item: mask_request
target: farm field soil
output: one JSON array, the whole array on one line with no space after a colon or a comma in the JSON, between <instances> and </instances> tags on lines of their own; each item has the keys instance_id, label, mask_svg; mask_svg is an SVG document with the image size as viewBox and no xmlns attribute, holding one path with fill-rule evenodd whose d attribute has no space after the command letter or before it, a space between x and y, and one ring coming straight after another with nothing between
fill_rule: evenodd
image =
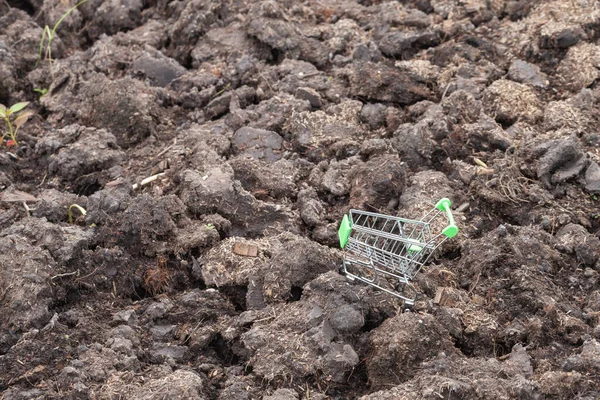
<instances>
[{"instance_id":1,"label":"farm field soil","mask_svg":"<svg viewBox=\"0 0 600 400\"><path fill-rule=\"evenodd\" d=\"M7 106L26 101L33 116L19 129L17 144L4 142L0 151L0 393L2 400L41 399L279 399L595 399L600 397L600 3L592 0L419 0L379 1L89 0L74 9L61 21L49 45L39 46L46 25L50 30L76 3L60 0L9 0L0 3L0 103ZM417 219L443 197L451 199L459 234L446 242L411 283L418 296L410 310L401 300L364 284L350 282L338 272L344 256L336 233L342 217L352 208Z\"/></svg>"}]
</instances>

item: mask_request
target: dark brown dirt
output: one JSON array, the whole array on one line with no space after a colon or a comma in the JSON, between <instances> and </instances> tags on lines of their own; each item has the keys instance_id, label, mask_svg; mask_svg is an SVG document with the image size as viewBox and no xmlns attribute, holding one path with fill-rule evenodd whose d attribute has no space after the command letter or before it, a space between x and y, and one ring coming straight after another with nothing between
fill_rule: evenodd
<instances>
[{"instance_id":1,"label":"dark brown dirt","mask_svg":"<svg viewBox=\"0 0 600 400\"><path fill-rule=\"evenodd\" d=\"M34 116L20 129L18 146L0 147L0 397L4 400L39 399L443 399L594 399L600 397L600 7L597 1L471 0L204 1L88 0L63 20L52 43L52 59L36 63L44 25L52 27L75 2L52 0L10 0L0 3L0 104L28 101ZM343 255L337 242L337 227L350 207L419 219L441 197L451 198L460 234L441 248L413 282L418 300L409 311L401 301L365 285L348 282L338 271Z\"/></svg>"}]
</instances>

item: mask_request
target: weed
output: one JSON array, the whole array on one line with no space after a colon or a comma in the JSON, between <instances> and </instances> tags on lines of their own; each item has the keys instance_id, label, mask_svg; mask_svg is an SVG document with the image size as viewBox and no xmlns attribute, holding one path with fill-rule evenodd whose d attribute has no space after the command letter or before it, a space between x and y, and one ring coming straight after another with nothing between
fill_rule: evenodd
<instances>
[{"instance_id":1,"label":"weed","mask_svg":"<svg viewBox=\"0 0 600 400\"><path fill-rule=\"evenodd\" d=\"M88 0L82 0L76 4L64 13L51 30L47 24L44 28L41 40L40 42L38 59L36 63L36 67L38 66L42 58L43 51L45 42L47 36L46 53L46 58L50 63L52 62L51 51L51 46L57 29L62 22L69 14L87 1Z\"/></svg>"},{"instance_id":2,"label":"weed","mask_svg":"<svg viewBox=\"0 0 600 400\"><path fill-rule=\"evenodd\" d=\"M213 99L219 96L229 89L231 85L229 82L228 84L219 91L213 95L211 99Z\"/></svg>"},{"instance_id":3,"label":"weed","mask_svg":"<svg viewBox=\"0 0 600 400\"><path fill-rule=\"evenodd\" d=\"M144 274L143 280L145 289L153 296L161 293L168 289L172 281L172 275L167 266L167 259L165 256L159 255L156 260L156 265L147 269Z\"/></svg>"},{"instance_id":4,"label":"weed","mask_svg":"<svg viewBox=\"0 0 600 400\"><path fill-rule=\"evenodd\" d=\"M72 209L75 208L80 212L82 216L85 216L87 213L85 209L77 204L73 204L69 206L68 211L68 218L69 224L73 224L73 213Z\"/></svg>"},{"instance_id":5,"label":"weed","mask_svg":"<svg viewBox=\"0 0 600 400\"><path fill-rule=\"evenodd\" d=\"M0 139L0 146L3 142L7 135L11 137L7 142L7 146L14 146L18 145L17 136L18 131L33 114L31 111L22 111L30 102L21 102L13 105L9 108L1 104L0 105L0 118L4 120L7 126L8 131L4 133Z\"/></svg>"}]
</instances>

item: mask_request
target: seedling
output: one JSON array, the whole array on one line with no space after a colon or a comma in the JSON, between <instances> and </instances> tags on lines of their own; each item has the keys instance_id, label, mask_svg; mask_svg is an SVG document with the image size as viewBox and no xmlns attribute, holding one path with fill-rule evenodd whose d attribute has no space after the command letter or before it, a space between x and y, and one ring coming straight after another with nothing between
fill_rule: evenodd
<instances>
[{"instance_id":1,"label":"seedling","mask_svg":"<svg viewBox=\"0 0 600 400\"><path fill-rule=\"evenodd\" d=\"M3 134L0 140L0 145L2 145L7 135L11 138L7 142L7 146L14 146L18 145L17 136L18 131L33 114L31 111L22 111L30 102L21 102L13 105L9 108L1 104L0 105L0 118L4 120L9 130Z\"/></svg>"},{"instance_id":2,"label":"seedling","mask_svg":"<svg viewBox=\"0 0 600 400\"><path fill-rule=\"evenodd\" d=\"M73 224L73 208L77 209L81 214L81 215L85 216L87 213L85 209L77 204L72 204L68 209L68 218L69 224Z\"/></svg>"},{"instance_id":3,"label":"seedling","mask_svg":"<svg viewBox=\"0 0 600 400\"><path fill-rule=\"evenodd\" d=\"M47 94L48 90L47 88L34 88L33 91L39 94L39 95L40 100L43 96Z\"/></svg>"},{"instance_id":4,"label":"seedling","mask_svg":"<svg viewBox=\"0 0 600 400\"><path fill-rule=\"evenodd\" d=\"M44 43L46 43L46 58L50 63L53 61L51 55L51 46L57 29L63 21L69 14L87 1L88 0L82 0L65 12L57 22L51 30L47 24L44 28L41 40L40 42L38 59L35 67L37 67L41 61L44 48ZM45 41L47 36L47 42Z\"/></svg>"}]
</instances>

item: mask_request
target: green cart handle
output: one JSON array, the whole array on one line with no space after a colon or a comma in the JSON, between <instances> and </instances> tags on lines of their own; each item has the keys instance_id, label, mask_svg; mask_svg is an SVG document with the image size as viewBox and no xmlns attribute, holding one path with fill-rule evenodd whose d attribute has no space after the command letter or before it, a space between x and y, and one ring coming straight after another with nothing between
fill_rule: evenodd
<instances>
[{"instance_id":1,"label":"green cart handle","mask_svg":"<svg viewBox=\"0 0 600 400\"><path fill-rule=\"evenodd\" d=\"M435 207L440 210L446 212L449 221L449 225L443 229L442 233L449 238L452 238L458 234L458 227L456 226L454 218L451 211L451 201L447 198L442 198L436 203Z\"/></svg>"},{"instance_id":2,"label":"green cart handle","mask_svg":"<svg viewBox=\"0 0 600 400\"><path fill-rule=\"evenodd\" d=\"M352 224L348 216L349 215L344 215L340 226L338 231L338 235L340 243L340 248L344 249L348 241L350 235L352 231Z\"/></svg>"}]
</instances>

